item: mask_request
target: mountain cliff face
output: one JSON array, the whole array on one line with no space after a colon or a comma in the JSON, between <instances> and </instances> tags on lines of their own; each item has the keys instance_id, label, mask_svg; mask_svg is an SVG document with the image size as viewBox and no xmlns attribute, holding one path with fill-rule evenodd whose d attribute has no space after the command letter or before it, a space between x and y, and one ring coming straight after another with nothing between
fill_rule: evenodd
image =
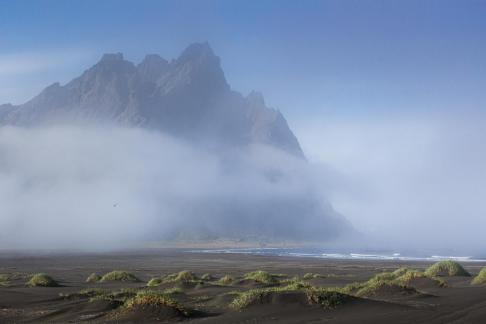
<instances>
[{"instance_id":1,"label":"mountain cliff face","mask_svg":"<svg viewBox=\"0 0 486 324\"><path fill-rule=\"evenodd\" d=\"M134 126L158 130L181 138L227 146L241 146L253 143L263 143L286 151L296 156L303 157L303 153L298 142L281 113L266 106L261 93L251 93L247 98L232 90L226 80L218 58L207 43L190 44L177 59L169 62L157 55L147 55L143 61L137 65L125 60L122 54L105 54L100 61L81 75L65 85L56 83L46 88L37 96L22 105L0 105L0 125L36 126L68 123L73 124L96 124L113 123L125 126Z\"/></svg>"}]
</instances>

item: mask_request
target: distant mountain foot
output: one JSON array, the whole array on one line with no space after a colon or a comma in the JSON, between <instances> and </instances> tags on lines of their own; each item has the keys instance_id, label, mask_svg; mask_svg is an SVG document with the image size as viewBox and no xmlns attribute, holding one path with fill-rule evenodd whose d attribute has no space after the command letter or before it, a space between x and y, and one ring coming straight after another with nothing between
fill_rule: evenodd
<instances>
[{"instance_id":1,"label":"distant mountain foot","mask_svg":"<svg viewBox=\"0 0 486 324\"><path fill-rule=\"evenodd\" d=\"M283 150L296 156L304 157L303 153L297 139L289 128L285 119L281 113L266 106L261 94L253 92L247 98L231 89L226 80L218 58L207 43L197 43L191 45L176 59L169 62L157 55L147 55L143 61L137 65L125 60L122 54L105 54L100 61L81 75L65 85L56 83L43 90L40 94L24 104L16 106L8 104L0 106L0 125L34 126L64 124L98 124L113 123L125 126L133 126L159 130L174 136L211 145L220 145L232 147L247 145L253 143L263 143Z\"/></svg>"}]
</instances>

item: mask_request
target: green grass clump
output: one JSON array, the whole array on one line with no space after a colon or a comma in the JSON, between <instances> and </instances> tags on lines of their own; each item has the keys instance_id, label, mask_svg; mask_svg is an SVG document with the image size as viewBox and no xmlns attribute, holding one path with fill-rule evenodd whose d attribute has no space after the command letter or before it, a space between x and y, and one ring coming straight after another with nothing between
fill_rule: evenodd
<instances>
[{"instance_id":1,"label":"green grass clump","mask_svg":"<svg viewBox=\"0 0 486 324\"><path fill-rule=\"evenodd\" d=\"M217 281L218 284L223 285L229 285L233 283L234 282L234 278L233 277L229 275L226 275L222 277Z\"/></svg>"},{"instance_id":2,"label":"green grass clump","mask_svg":"<svg viewBox=\"0 0 486 324\"><path fill-rule=\"evenodd\" d=\"M409 285L412 280L419 278L427 278L431 280L436 282L440 287L444 287L444 288L448 286L447 284L442 278L434 276L427 275L423 272L415 270L411 270L407 269L407 271L402 274L394 280L397 283L403 285Z\"/></svg>"},{"instance_id":3,"label":"green grass clump","mask_svg":"<svg viewBox=\"0 0 486 324\"><path fill-rule=\"evenodd\" d=\"M319 276L318 274L310 273L306 273L305 275L304 273L303 279L306 280L310 280L316 278L320 277Z\"/></svg>"},{"instance_id":4,"label":"green grass clump","mask_svg":"<svg viewBox=\"0 0 486 324\"><path fill-rule=\"evenodd\" d=\"M27 286L34 287L56 287L60 285L51 277L44 273L36 273L38 274L34 274L26 284Z\"/></svg>"},{"instance_id":5,"label":"green grass clump","mask_svg":"<svg viewBox=\"0 0 486 324\"><path fill-rule=\"evenodd\" d=\"M104 291L102 290L95 293L93 297L91 297L89 301L92 302L100 300L105 300L110 301L117 302L121 304L133 297L137 294L137 290L135 289L128 288L124 288L119 290L110 292Z\"/></svg>"},{"instance_id":6,"label":"green grass clump","mask_svg":"<svg viewBox=\"0 0 486 324\"><path fill-rule=\"evenodd\" d=\"M129 272L116 270L111 272L107 273L101 277L100 282L118 281L127 282L138 282L140 281L136 276Z\"/></svg>"},{"instance_id":7,"label":"green grass clump","mask_svg":"<svg viewBox=\"0 0 486 324\"><path fill-rule=\"evenodd\" d=\"M306 293L305 294L309 303L318 304L326 308L333 308L344 302L350 296L340 292L338 289L330 288L303 287L292 285L287 285L289 286L277 287L259 288L241 292L233 292L236 296L229 305L230 308L237 310L241 310L253 304L261 302L268 296L273 293L298 292Z\"/></svg>"},{"instance_id":8,"label":"green grass clump","mask_svg":"<svg viewBox=\"0 0 486 324\"><path fill-rule=\"evenodd\" d=\"M86 280L87 283L95 283L101 280L101 276L100 276L95 273L93 273L89 275Z\"/></svg>"},{"instance_id":9,"label":"green grass clump","mask_svg":"<svg viewBox=\"0 0 486 324\"><path fill-rule=\"evenodd\" d=\"M311 288L306 290L307 297L310 303L318 304L322 306L327 309L331 309L336 307L348 300L350 297L349 295L342 292L335 288Z\"/></svg>"},{"instance_id":10,"label":"green grass clump","mask_svg":"<svg viewBox=\"0 0 486 324\"><path fill-rule=\"evenodd\" d=\"M105 294L107 294L107 292L100 288L87 288L75 293L69 293L67 294L63 293L59 293L59 296L65 298L65 299L80 298L91 298Z\"/></svg>"},{"instance_id":11,"label":"green grass clump","mask_svg":"<svg viewBox=\"0 0 486 324\"><path fill-rule=\"evenodd\" d=\"M438 277L429 275L423 272L411 269L401 268L391 272L385 272L377 274L365 282L357 282L349 284L339 289L340 292L347 294L351 294L359 297L372 295L382 288L394 288L410 292L417 292L414 288L409 286L410 282L414 279L419 278L427 278L436 282L441 287L447 287L447 283L442 279Z\"/></svg>"},{"instance_id":12,"label":"green grass clump","mask_svg":"<svg viewBox=\"0 0 486 324\"><path fill-rule=\"evenodd\" d=\"M179 271L181 272L171 274L166 276L163 280L164 283L169 283L180 282L184 283L193 282L198 282L199 280L196 275L189 271Z\"/></svg>"},{"instance_id":13,"label":"green grass clump","mask_svg":"<svg viewBox=\"0 0 486 324\"><path fill-rule=\"evenodd\" d=\"M0 277L0 285L7 285L9 281L9 276L4 274L1 274Z\"/></svg>"},{"instance_id":14,"label":"green grass clump","mask_svg":"<svg viewBox=\"0 0 486 324\"><path fill-rule=\"evenodd\" d=\"M271 274L265 271L258 270L253 272L247 273L244 275L244 279L254 280L255 281L264 284L273 284L278 283L278 280Z\"/></svg>"},{"instance_id":15,"label":"green grass clump","mask_svg":"<svg viewBox=\"0 0 486 324\"><path fill-rule=\"evenodd\" d=\"M262 288L258 289L251 289L247 291L241 292L237 292L236 297L228 306L236 310L240 310L245 308L254 303L261 301L269 294L273 292L279 292L278 288Z\"/></svg>"},{"instance_id":16,"label":"green grass clump","mask_svg":"<svg viewBox=\"0 0 486 324\"><path fill-rule=\"evenodd\" d=\"M283 284L287 286L287 288L292 288L296 290L304 288L310 288L311 286L309 283L301 279L297 276L295 276L295 277L281 281L281 284Z\"/></svg>"},{"instance_id":17,"label":"green grass clump","mask_svg":"<svg viewBox=\"0 0 486 324\"><path fill-rule=\"evenodd\" d=\"M397 269L392 272L394 275L398 277L403 275L411 271L412 270L406 267L402 267Z\"/></svg>"},{"instance_id":18,"label":"green grass clump","mask_svg":"<svg viewBox=\"0 0 486 324\"><path fill-rule=\"evenodd\" d=\"M473 279L471 283L471 284L475 285L482 284L486 282L486 267L483 267L480 271L478 275L475 277Z\"/></svg>"},{"instance_id":19,"label":"green grass clump","mask_svg":"<svg viewBox=\"0 0 486 324\"><path fill-rule=\"evenodd\" d=\"M150 279L147 283L148 288L149 287L153 287L158 286L163 283L163 280L160 278L154 278Z\"/></svg>"},{"instance_id":20,"label":"green grass clump","mask_svg":"<svg viewBox=\"0 0 486 324\"><path fill-rule=\"evenodd\" d=\"M424 273L428 276L470 276L469 272L468 272L458 263L454 261L446 260L448 261L441 261L436 263L428 268Z\"/></svg>"},{"instance_id":21,"label":"green grass clump","mask_svg":"<svg viewBox=\"0 0 486 324\"><path fill-rule=\"evenodd\" d=\"M135 308L160 307L168 307L173 309L182 315L188 316L188 312L176 301L169 297L167 294L155 291L149 290L144 290L137 292L137 294L131 298L127 299L125 303L124 302L124 306L128 311Z\"/></svg>"},{"instance_id":22,"label":"green grass clump","mask_svg":"<svg viewBox=\"0 0 486 324\"><path fill-rule=\"evenodd\" d=\"M417 292L415 288L404 285L398 284L393 282L385 281L380 281L378 280L367 284L358 290L355 294L355 295L359 297L366 296L370 296L374 295L381 289L387 289L391 288L391 289L395 288L403 291L410 292Z\"/></svg>"}]
</instances>

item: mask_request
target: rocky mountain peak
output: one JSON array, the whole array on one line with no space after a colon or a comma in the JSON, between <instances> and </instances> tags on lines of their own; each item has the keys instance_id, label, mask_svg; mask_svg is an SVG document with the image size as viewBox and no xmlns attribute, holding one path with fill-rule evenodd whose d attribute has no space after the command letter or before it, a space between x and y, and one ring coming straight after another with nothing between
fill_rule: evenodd
<instances>
[{"instance_id":1,"label":"rocky mountain peak","mask_svg":"<svg viewBox=\"0 0 486 324\"><path fill-rule=\"evenodd\" d=\"M58 123L112 123L133 126L151 128L200 143L220 143L224 146L236 146L247 145L255 142L273 146L298 156L303 157L299 144L280 112L266 107L262 93L252 92L246 98L230 89L220 64L220 58L215 55L209 44L205 42L192 44L186 48L178 58L170 62L155 54L147 55L138 66L124 59L121 53L104 54L99 62L66 85L53 84L25 104L16 106L0 106L0 125L8 125L31 126Z\"/></svg>"},{"instance_id":2,"label":"rocky mountain peak","mask_svg":"<svg viewBox=\"0 0 486 324\"><path fill-rule=\"evenodd\" d=\"M154 82L161 77L164 73L168 72L169 68L169 62L156 54L150 54L146 55L142 62L137 65L137 71L144 79L149 81Z\"/></svg>"}]
</instances>

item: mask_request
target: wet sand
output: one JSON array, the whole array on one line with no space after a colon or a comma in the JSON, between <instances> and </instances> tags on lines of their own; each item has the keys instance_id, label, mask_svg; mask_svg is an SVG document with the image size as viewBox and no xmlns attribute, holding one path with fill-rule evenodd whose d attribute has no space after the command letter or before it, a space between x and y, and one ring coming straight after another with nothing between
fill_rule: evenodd
<instances>
[{"instance_id":1,"label":"wet sand","mask_svg":"<svg viewBox=\"0 0 486 324\"><path fill-rule=\"evenodd\" d=\"M0 323L42 322L55 323L82 322L99 323L132 323L185 321L197 323L454 323L486 323L486 285L470 286L471 277L443 277L449 286L445 288L426 282L417 281L412 284L421 293L413 294L397 291L381 292L373 296L348 298L338 305L330 307L309 303L301 294L291 293L273 295L240 310L236 310L228 306L235 297L235 293L269 286L243 279L245 273L260 269L278 275L279 281L309 273L319 274L315 278L305 281L316 287L341 287L354 282L364 282L378 273L404 267L423 270L431 264L427 262L336 260L303 258L259 256L236 254L221 254L191 253L175 249L168 250L158 249L139 251L83 254L79 253L64 254L54 253L20 254L5 252L0 253L0 272L10 279L0 287ZM174 299L191 313L185 317L164 310L140 309L130 313L125 310L123 305L105 301L90 301L89 297L75 294L86 288L100 288L109 292L131 287L133 291L146 289L146 282L155 277L161 277L187 269L199 277L207 272L214 278L201 284L168 283L149 289L157 290L178 287L179 293L172 295ZM124 270L133 273L142 282L128 282L86 283L86 278L93 272L101 275L114 270ZM60 283L61 287L26 287L25 283L33 273L45 272ZM477 274L484 263L461 263L472 275ZM217 279L229 274L236 279L232 284L216 284Z\"/></svg>"}]
</instances>

